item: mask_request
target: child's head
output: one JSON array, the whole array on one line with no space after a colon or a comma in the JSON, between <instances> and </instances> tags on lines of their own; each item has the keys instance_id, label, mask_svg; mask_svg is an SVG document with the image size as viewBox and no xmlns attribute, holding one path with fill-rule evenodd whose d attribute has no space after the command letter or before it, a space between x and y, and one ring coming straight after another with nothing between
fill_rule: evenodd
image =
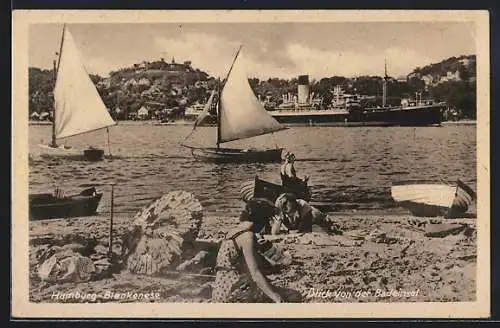
<instances>
[{"instance_id":1,"label":"child's head","mask_svg":"<svg viewBox=\"0 0 500 328\"><path fill-rule=\"evenodd\" d=\"M240 221L252 222L253 226L252 230L255 232L260 232L266 225L273 216L277 214L278 210L272 203L265 199L256 198L252 198L246 202L245 208L243 210L240 215Z\"/></svg>"},{"instance_id":2,"label":"child's head","mask_svg":"<svg viewBox=\"0 0 500 328\"><path fill-rule=\"evenodd\" d=\"M277 204L280 210L285 213L288 214L294 213L297 209L297 201L296 197L292 194L288 193L284 194L282 194L279 198L277 202L279 204Z\"/></svg>"}]
</instances>

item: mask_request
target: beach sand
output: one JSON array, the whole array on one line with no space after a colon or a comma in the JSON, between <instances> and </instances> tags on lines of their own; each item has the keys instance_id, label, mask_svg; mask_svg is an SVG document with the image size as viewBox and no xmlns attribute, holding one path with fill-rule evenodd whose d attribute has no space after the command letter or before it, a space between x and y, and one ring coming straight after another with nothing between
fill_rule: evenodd
<instances>
[{"instance_id":1,"label":"beach sand","mask_svg":"<svg viewBox=\"0 0 500 328\"><path fill-rule=\"evenodd\" d=\"M419 302L474 301L476 297L476 219L446 220L467 225L466 229L457 234L439 238L425 237L425 225L445 220L413 217L409 215L337 214L329 217L343 231L343 235L327 235L314 232L302 235L294 234L268 237L292 255L293 262L279 272L267 275L272 283L278 286L295 289L304 295L304 302ZM107 278L87 282L50 284L40 280L37 271L39 254L52 245L85 244L91 240L102 248L107 248L109 231L109 217L105 216L37 221L30 221L30 301L35 302L210 302L213 279L213 272L195 275L170 272L161 277L150 277L133 275L123 270ZM204 218L202 228L198 237L204 239L221 239L226 231L238 224L238 219L211 215ZM131 217L114 217L114 228L115 242L130 227ZM140 299L141 293L154 296Z\"/></svg>"}]
</instances>

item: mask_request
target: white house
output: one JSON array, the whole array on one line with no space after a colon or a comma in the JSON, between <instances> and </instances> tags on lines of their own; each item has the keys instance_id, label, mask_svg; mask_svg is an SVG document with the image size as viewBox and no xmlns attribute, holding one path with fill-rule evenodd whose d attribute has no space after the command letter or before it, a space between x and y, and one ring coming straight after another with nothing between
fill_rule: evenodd
<instances>
[{"instance_id":1,"label":"white house","mask_svg":"<svg viewBox=\"0 0 500 328\"><path fill-rule=\"evenodd\" d=\"M41 117L40 116L37 112L33 112L30 116L31 119L33 120L37 120Z\"/></svg>"},{"instance_id":2,"label":"white house","mask_svg":"<svg viewBox=\"0 0 500 328\"><path fill-rule=\"evenodd\" d=\"M144 106L140 108L137 113L138 117L142 119L146 119L148 117L149 113L149 112Z\"/></svg>"},{"instance_id":3,"label":"white house","mask_svg":"<svg viewBox=\"0 0 500 328\"><path fill-rule=\"evenodd\" d=\"M143 77L144 78L142 78L138 81L138 85L146 86L150 86L151 83L150 82L148 79Z\"/></svg>"}]
</instances>

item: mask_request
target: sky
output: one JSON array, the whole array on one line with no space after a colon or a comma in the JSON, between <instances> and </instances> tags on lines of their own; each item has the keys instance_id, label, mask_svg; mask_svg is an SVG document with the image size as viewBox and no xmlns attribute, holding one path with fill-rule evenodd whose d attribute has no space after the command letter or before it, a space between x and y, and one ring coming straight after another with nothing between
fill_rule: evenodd
<instances>
[{"instance_id":1,"label":"sky","mask_svg":"<svg viewBox=\"0 0 500 328\"><path fill-rule=\"evenodd\" d=\"M155 24L133 23L123 24L113 23L71 24L67 25L77 45L82 60L88 72L106 76L113 70L146 60L150 61L164 58L168 61L175 57L175 62L192 61L192 65L214 76L224 77L239 46L243 44L242 53L248 76L264 79L271 77L289 78L306 73L313 79L334 76L384 75L384 58L387 62L388 75L396 77L405 76L415 68L438 62L452 56L475 54L475 29L473 23L463 22L352 22L284 23L223 23ZM62 24L32 24L29 31L29 66L51 69L55 54L59 49L62 28Z\"/></svg>"}]
</instances>

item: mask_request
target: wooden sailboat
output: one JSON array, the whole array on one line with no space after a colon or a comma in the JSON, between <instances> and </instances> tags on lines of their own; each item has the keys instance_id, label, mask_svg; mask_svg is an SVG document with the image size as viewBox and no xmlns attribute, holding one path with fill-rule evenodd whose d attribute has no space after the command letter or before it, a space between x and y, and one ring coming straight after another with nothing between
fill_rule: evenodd
<instances>
[{"instance_id":1,"label":"wooden sailboat","mask_svg":"<svg viewBox=\"0 0 500 328\"><path fill-rule=\"evenodd\" d=\"M65 25L63 29L57 67L54 60L55 83L54 90L54 104L52 126L52 142L48 145L39 145L43 155L61 157L80 155L86 160L94 161L104 159L104 150L90 147L82 152L69 147L57 145L57 139L70 137L110 127L117 124L109 114L107 109L97 91L80 59L79 54L71 34ZM109 129L108 131L108 143L109 141Z\"/></svg>"},{"instance_id":2,"label":"wooden sailboat","mask_svg":"<svg viewBox=\"0 0 500 328\"><path fill-rule=\"evenodd\" d=\"M391 195L395 202L400 206L408 209L414 216L424 216L428 217L443 216L451 218L459 217L467 211L472 202L476 197L475 192L468 186L459 179L455 185L433 183L403 182L393 184L391 188Z\"/></svg>"},{"instance_id":3,"label":"wooden sailboat","mask_svg":"<svg viewBox=\"0 0 500 328\"><path fill-rule=\"evenodd\" d=\"M205 148L182 145L191 149L192 155L197 159L205 161L222 163L239 162L280 162L283 148L265 149L260 150L254 149L222 148L220 144L233 141L269 134L286 129L269 114L255 96L251 88L242 63L239 59L240 47L235 57L225 80L225 84L217 93L217 132L216 147L209 147ZM207 116L214 100L215 93L212 94L203 111L199 116L194 125L193 130L185 139L189 137Z\"/></svg>"}]
</instances>

